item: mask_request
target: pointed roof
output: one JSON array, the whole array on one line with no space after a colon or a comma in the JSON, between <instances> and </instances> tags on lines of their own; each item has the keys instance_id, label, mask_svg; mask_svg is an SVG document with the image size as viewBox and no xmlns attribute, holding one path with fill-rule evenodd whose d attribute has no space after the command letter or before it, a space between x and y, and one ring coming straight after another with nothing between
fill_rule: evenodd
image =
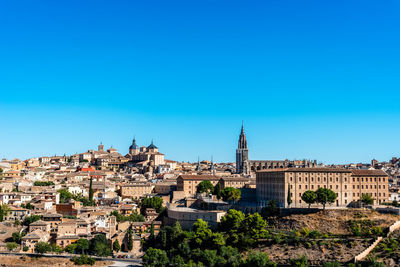
<instances>
[{"instance_id":1,"label":"pointed roof","mask_svg":"<svg viewBox=\"0 0 400 267\"><path fill-rule=\"evenodd\" d=\"M151 144L146 148L149 149L158 149L158 147L154 145L153 140L152 140Z\"/></svg>"},{"instance_id":2,"label":"pointed roof","mask_svg":"<svg viewBox=\"0 0 400 267\"><path fill-rule=\"evenodd\" d=\"M239 138L238 145L238 149L247 149L247 143L246 136L244 130L243 121L242 123L241 132Z\"/></svg>"},{"instance_id":3,"label":"pointed roof","mask_svg":"<svg viewBox=\"0 0 400 267\"><path fill-rule=\"evenodd\" d=\"M134 136L132 143L132 145L128 148L131 149L138 149L139 148L137 144L136 145L136 140Z\"/></svg>"}]
</instances>

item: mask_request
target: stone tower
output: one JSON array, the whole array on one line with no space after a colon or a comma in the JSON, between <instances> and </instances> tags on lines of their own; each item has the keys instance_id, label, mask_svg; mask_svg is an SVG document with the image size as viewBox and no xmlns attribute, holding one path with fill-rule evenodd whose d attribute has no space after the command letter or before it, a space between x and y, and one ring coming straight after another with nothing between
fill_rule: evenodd
<instances>
[{"instance_id":1,"label":"stone tower","mask_svg":"<svg viewBox=\"0 0 400 267\"><path fill-rule=\"evenodd\" d=\"M243 122L242 124L241 132L240 134L238 143L238 147L236 150L236 173L239 174L248 175L250 174L249 163L249 152L248 150L246 136L244 131Z\"/></svg>"},{"instance_id":2,"label":"stone tower","mask_svg":"<svg viewBox=\"0 0 400 267\"><path fill-rule=\"evenodd\" d=\"M137 155L139 152L139 147L137 146L135 138L133 138L132 144L129 148L129 153L132 157L132 155Z\"/></svg>"}]
</instances>

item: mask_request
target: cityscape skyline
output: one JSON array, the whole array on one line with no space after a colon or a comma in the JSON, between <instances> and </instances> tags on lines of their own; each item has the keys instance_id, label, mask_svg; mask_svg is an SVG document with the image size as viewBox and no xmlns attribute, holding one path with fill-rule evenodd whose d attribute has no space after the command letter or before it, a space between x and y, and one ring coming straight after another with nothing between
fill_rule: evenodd
<instances>
[{"instance_id":1,"label":"cityscape skyline","mask_svg":"<svg viewBox=\"0 0 400 267\"><path fill-rule=\"evenodd\" d=\"M100 142L124 152L135 134L140 144L147 145L153 139L165 151L167 158L180 161L195 161L198 156L207 160L212 154L217 162L234 162L237 135L243 119L249 138L250 159L315 159L324 163L368 162L372 159L385 160L398 155L400 144L395 137L400 128L398 121L400 114L400 82L397 73L400 68L399 4L394 1L379 3L372 1L339 1L334 4L319 1L255 2L244 6L240 1L198 2L190 3L183 1L144 3L121 2L117 5L104 1L85 1L76 9L61 2L54 2L41 5L25 1L18 5L10 0L0 3L0 21L4 27L0 36L1 61L0 66L0 107L3 129L0 133L0 157L17 158L80 152L95 147Z\"/></svg>"}]
</instances>

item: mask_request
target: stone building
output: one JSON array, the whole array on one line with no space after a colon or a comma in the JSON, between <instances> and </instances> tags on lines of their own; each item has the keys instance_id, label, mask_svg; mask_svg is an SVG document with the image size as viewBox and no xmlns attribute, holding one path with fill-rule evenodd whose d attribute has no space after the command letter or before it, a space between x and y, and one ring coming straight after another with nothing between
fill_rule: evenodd
<instances>
[{"instance_id":1,"label":"stone building","mask_svg":"<svg viewBox=\"0 0 400 267\"><path fill-rule=\"evenodd\" d=\"M265 170L257 172L256 183L257 201L261 207L265 206L270 200L277 200L279 207L288 207L287 198L290 189L292 203L290 207L306 207L309 205L300 199L304 192L308 190L314 191L321 187L328 188L334 191L337 195L337 199L334 205L343 207L353 204L359 200L363 194L369 194L375 199L375 203L379 204L388 200L389 196L388 187L388 177L386 173L380 170L357 170L326 168L283 168L285 169Z\"/></svg>"}]
</instances>

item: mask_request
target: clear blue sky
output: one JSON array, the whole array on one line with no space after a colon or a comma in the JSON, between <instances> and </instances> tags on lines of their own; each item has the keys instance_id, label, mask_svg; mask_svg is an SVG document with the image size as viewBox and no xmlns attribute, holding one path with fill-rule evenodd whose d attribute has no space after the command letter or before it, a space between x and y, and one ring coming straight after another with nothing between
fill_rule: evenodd
<instances>
[{"instance_id":1,"label":"clear blue sky","mask_svg":"<svg viewBox=\"0 0 400 267\"><path fill-rule=\"evenodd\" d=\"M107 147L112 145L125 155L134 134L140 145L148 145L152 138L168 159L192 161L214 157L215 161L233 161L242 119L245 123L251 159L317 159L325 163L368 162L373 158L384 161L400 154L400 1L378 1L318 0L220 1L208 0L194 1L25 1L3 0L0 4L0 108L1 115L0 157L17 158L80 152L95 148L101 140Z\"/></svg>"}]
</instances>

